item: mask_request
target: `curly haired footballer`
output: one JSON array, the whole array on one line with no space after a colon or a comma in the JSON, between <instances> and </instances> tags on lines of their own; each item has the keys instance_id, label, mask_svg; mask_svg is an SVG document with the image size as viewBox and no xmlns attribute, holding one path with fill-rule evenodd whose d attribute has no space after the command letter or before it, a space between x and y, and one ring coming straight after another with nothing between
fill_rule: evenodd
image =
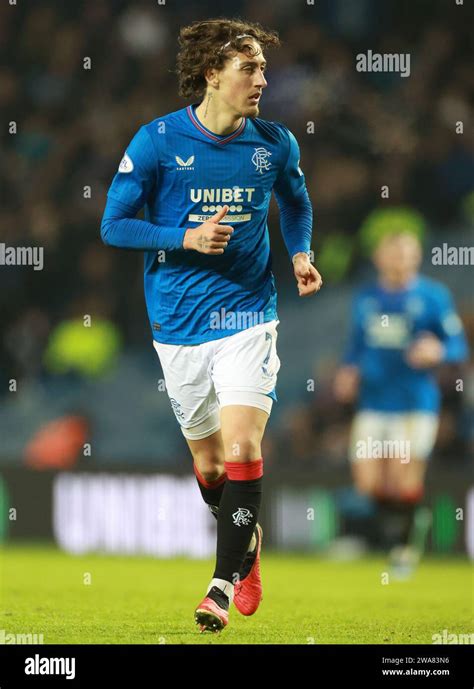
<instances>
[{"instance_id":1,"label":"curly haired footballer","mask_svg":"<svg viewBox=\"0 0 474 689\"><path fill-rule=\"evenodd\" d=\"M258 521L263 491L262 438L276 395L276 385L280 362L277 352L277 296L271 261L268 210L272 191L279 207L281 229L301 297L317 293L323 280L309 259L313 216L295 135L282 123L259 118L259 104L267 84L265 49L281 45L277 33L245 20L220 18L196 22L180 30L176 72L180 95L200 100L144 124L129 143L111 186L102 224L102 237L108 245L145 250L145 291L154 347L161 362L169 400L192 455L194 471L202 497L217 521L216 566L203 599L193 613L200 632L218 632L228 625L230 604L246 617L256 612L263 597L260 563L263 531ZM147 220L134 218L145 204ZM158 263L156 251L166 251L166 261Z\"/></svg>"},{"instance_id":2,"label":"curly haired footballer","mask_svg":"<svg viewBox=\"0 0 474 689\"><path fill-rule=\"evenodd\" d=\"M222 69L230 53L237 52L244 52L250 57L254 57L261 52L249 44L245 45L245 37L252 36L259 44L263 50L269 47L278 48L281 44L277 32L264 30L260 24L236 19L213 19L206 21L197 21L181 29L178 41L180 48L177 58L177 67L176 71L179 81L178 93L185 98L205 95L206 86L205 72L209 69L214 68L218 70Z\"/></svg>"}]
</instances>

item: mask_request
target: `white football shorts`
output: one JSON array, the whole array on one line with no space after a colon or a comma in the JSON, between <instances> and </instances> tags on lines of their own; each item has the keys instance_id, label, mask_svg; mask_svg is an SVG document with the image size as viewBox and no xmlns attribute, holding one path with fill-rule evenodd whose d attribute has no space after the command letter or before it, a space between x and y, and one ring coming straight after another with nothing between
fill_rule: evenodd
<instances>
[{"instance_id":1,"label":"white football shorts","mask_svg":"<svg viewBox=\"0 0 474 689\"><path fill-rule=\"evenodd\" d=\"M372 410L362 410L355 414L350 433L350 458L352 462L364 459L379 458L380 452L385 457L393 457L404 461L417 460L427 460L431 454L436 440L439 422L438 416L433 412L413 411L405 413L393 412L380 412Z\"/></svg>"},{"instance_id":2,"label":"white football shorts","mask_svg":"<svg viewBox=\"0 0 474 689\"><path fill-rule=\"evenodd\" d=\"M154 340L153 344L162 366L166 387L174 413L185 437L194 440L205 438L220 429L220 408L229 405L241 405L257 407L270 414L273 403L270 394L274 394L280 363L276 349L278 319L251 327L230 336L195 345L162 344Z\"/></svg>"}]
</instances>

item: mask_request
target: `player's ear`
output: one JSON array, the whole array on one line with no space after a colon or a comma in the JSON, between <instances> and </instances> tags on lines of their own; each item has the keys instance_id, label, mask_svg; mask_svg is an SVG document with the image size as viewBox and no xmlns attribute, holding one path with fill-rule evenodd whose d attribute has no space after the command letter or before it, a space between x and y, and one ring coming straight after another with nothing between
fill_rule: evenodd
<instances>
[{"instance_id":1,"label":"player's ear","mask_svg":"<svg viewBox=\"0 0 474 689\"><path fill-rule=\"evenodd\" d=\"M209 68L205 70L204 76L208 85L212 86L213 88L217 88L219 82L218 77L218 73L216 69L214 68Z\"/></svg>"}]
</instances>

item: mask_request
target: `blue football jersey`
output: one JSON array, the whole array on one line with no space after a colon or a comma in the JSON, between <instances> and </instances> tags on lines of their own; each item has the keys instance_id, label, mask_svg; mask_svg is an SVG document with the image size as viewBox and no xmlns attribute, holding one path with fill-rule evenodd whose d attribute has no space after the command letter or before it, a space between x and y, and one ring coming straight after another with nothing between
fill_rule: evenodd
<instances>
[{"instance_id":1,"label":"blue football jersey","mask_svg":"<svg viewBox=\"0 0 474 689\"><path fill-rule=\"evenodd\" d=\"M299 165L299 147L293 134L282 124L261 119L242 118L240 127L229 135L219 136L208 130L197 118L195 104L156 119L140 128L129 145L110 187L102 227L103 238L117 218L133 218L141 208L145 207L145 219L154 226L142 224L143 232L150 230L154 233L152 247L145 251L144 281L147 309L154 340L167 344L197 344L234 334L244 328L277 318L275 281L271 269L271 257L267 218L272 189L280 206L289 208L300 199L307 208L299 227L290 227L284 236L289 254L310 250L312 216L304 176ZM223 255L208 255L181 247L187 228L196 228L225 205L230 207L221 224L233 226L234 230ZM137 234L127 242L127 225L123 225L120 246L127 248L147 248L149 239L137 240Z\"/></svg>"},{"instance_id":2,"label":"blue football jersey","mask_svg":"<svg viewBox=\"0 0 474 689\"><path fill-rule=\"evenodd\" d=\"M364 287L355 296L352 312L352 326L350 338L343 362L359 367L361 380L358 404L359 408L390 412L424 411L437 413L440 403L440 395L433 369L416 369L411 367L406 360L407 351L421 334L428 332L438 337L444 345L444 362L460 362L467 357L467 346L461 322L457 314L449 290L440 283L419 275L407 288L399 291L387 291L378 282Z\"/></svg>"}]
</instances>

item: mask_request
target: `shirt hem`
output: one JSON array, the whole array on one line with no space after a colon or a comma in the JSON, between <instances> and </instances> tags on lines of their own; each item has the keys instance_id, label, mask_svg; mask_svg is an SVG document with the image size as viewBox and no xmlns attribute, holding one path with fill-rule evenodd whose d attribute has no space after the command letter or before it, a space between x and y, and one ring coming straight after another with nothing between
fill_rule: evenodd
<instances>
[{"instance_id":1,"label":"shirt hem","mask_svg":"<svg viewBox=\"0 0 474 689\"><path fill-rule=\"evenodd\" d=\"M206 343L241 333L249 329L255 325L262 325L271 322L275 320L279 321L277 314L267 318L266 317L262 323L258 323L248 327L237 330L218 331L218 333L196 338L187 339L184 342L182 338L177 339L172 337L162 338L157 337L155 333L153 333L153 340L161 344L168 344L186 346L192 346Z\"/></svg>"}]
</instances>

